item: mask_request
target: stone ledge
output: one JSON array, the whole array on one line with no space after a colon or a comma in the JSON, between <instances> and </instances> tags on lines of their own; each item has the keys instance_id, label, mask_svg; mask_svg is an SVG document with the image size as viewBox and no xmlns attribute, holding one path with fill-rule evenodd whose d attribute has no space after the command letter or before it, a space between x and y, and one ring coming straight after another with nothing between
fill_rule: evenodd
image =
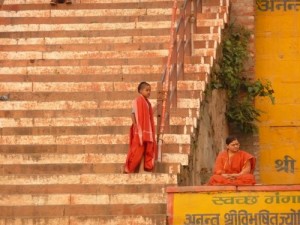
<instances>
[{"instance_id":1,"label":"stone ledge","mask_svg":"<svg viewBox=\"0 0 300 225\"><path fill-rule=\"evenodd\" d=\"M300 190L300 185L262 185L256 184L258 185L248 186L198 186L190 186L180 187L176 186L172 187L167 187L166 192L171 193L176 193L195 192L216 192L223 191L221 192L232 191L237 191L235 192L242 191L291 191Z\"/></svg>"}]
</instances>

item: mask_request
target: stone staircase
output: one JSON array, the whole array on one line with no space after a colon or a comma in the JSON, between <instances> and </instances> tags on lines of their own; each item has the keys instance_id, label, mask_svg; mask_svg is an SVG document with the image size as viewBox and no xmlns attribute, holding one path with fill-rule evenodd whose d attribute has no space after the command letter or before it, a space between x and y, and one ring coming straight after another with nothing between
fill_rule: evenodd
<instances>
[{"instance_id":1,"label":"stone staircase","mask_svg":"<svg viewBox=\"0 0 300 225\"><path fill-rule=\"evenodd\" d=\"M170 185L177 185L177 173L180 173L180 167L187 164L190 147L190 138L199 115L199 107L216 50L221 37L221 30L227 17L228 3L218 0L203 2L202 13L198 13L195 27L193 56L187 56L185 60L185 76L177 82L178 93L177 108L172 108L169 127L164 136L164 143L162 147L162 162L158 163L156 173L136 174L122 174L121 167L124 163L128 149L128 135L130 123L131 101L137 95L136 88L140 81L148 81L152 86L151 102L156 105L157 93L168 52L173 1L151 0L74 0L72 5L59 4L51 7L48 0L4 0L0 9L0 94L10 93L10 100L0 102L0 125L1 129L0 148L0 225L53 225L92 225L96 224L123 225L130 224L135 225L166 224L166 197L165 188Z\"/></svg>"}]
</instances>

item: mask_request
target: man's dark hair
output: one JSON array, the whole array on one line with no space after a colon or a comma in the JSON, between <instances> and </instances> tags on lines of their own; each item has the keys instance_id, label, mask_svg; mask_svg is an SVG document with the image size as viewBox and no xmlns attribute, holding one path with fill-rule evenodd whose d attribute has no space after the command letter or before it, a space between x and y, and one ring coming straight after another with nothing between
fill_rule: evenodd
<instances>
[{"instance_id":1,"label":"man's dark hair","mask_svg":"<svg viewBox=\"0 0 300 225\"><path fill-rule=\"evenodd\" d=\"M235 136L228 136L226 139L226 144L228 145L235 140L237 140L237 137Z\"/></svg>"},{"instance_id":2,"label":"man's dark hair","mask_svg":"<svg viewBox=\"0 0 300 225\"><path fill-rule=\"evenodd\" d=\"M148 86L150 86L150 84L146 82L142 81L144 82L141 82L138 86L138 92L140 93L141 90Z\"/></svg>"}]
</instances>

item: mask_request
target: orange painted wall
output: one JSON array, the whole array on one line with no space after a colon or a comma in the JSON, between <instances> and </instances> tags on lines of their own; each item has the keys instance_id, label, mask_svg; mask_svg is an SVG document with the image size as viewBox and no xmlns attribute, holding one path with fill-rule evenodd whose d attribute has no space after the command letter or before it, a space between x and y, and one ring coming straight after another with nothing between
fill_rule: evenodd
<instances>
[{"instance_id":1,"label":"orange painted wall","mask_svg":"<svg viewBox=\"0 0 300 225\"><path fill-rule=\"evenodd\" d=\"M259 125L260 153L259 160L261 182L265 184L300 184L300 96L300 1L291 2L277 1L277 2L258 0L256 3L256 22L255 26L256 48L256 79L269 79L275 91L276 104L272 105L268 99L257 99L256 106L260 109L265 112L262 116Z\"/></svg>"},{"instance_id":2,"label":"orange painted wall","mask_svg":"<svg viewBox=\"0 0 300 225\"><path fill-rule=\"evenodd\" d=\"M232 225L251 224L297 224L300 213L299 207L300 199L300 185L295 185L265 186L262 185L258 186L242 186L238 187L232 186L200 186L178 187L170 187L167 189L168 197L168 225L195 224L228 224Z\"/></svg>"}]
</instances>

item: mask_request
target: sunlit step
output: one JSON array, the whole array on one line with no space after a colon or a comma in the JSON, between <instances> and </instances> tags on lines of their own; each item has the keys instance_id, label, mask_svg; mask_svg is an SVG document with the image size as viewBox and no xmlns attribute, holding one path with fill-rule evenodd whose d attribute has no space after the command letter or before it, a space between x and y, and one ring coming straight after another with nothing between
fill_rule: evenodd
<instances>
[{"instance_id":1,"label":"sunlit step","mask_svg":"<svg viewBox=\"0 0 300 225\"><path fill-rule=\"evenodd\" d=\"M86 31L93 30L93 31L97 30L101 31L102 30L114 30L137 29L149 29L170 28L172 22L168 21L159 21L141 22L136 22L113 23L95 23L89 24L91 23L83 24L27 24L5 25L0 25L0 30L3 32L31 32L54 31Z\"/></svg>"},{"instance_id":2,"label":"sunlit step","mask_svg":"<svg viewBox=\"0 0 300 225\"><path fill-rule=\"evenodd\" d=\"M39 185L72 184L109 184L114 185L151 184L177 184L177 175L167 174L148 173L146 174L93 174L70 175L12 175L0 176L0 185Z\"/></svg>"},{"instance_id":3,"label":"sunlit step","mask_svg":"<svg viewBox=\"0 0 300 225\"><path fill-rule=\"evenodd\" d=\"M33 195L29 194L1 195L0 196L0 206L37 206L60 205L103 205L126 204L157 204L166 203L167 198L165 193L149 193L115 194L110 195L98 193L100 194L40 194L42 195L36 194Z\"/></svg>"},{"instance_id":4,"label":"sunlit step","mask_svg":"<svg viewBox=\"0 0 300 225\"><path fill-rule=\"evenodd\" d=\"M0 144L5 145L55 145L53 144L60 145L64 144L67 145L78 145L105 144L109 145L128 144L128 135L114 134L100 134L98 135L40 135L36 136L32 135L2 135L0 138ZM163 139L165 144L190 144L190 140L191 138L189 134L164 134Z\"/></svg>"},{"instance_id":5,"label":"sunlit step","mask_svg":"<svg viewBox=\"0 0 300 225\"><path fill-rule=\"evenodd\" d=\"M121 163L125 163L126 159L126 154L96 154L92 153L84 154L50 154L44 153L42 154L0 154L0 159L3 165L9 165L18 164L27 165L32 164L36 165L47 164L102 164ZM171 153L173 154L166 153L162 153L162 163L180 163L187 166L188 158L188 154Z\"/></svg>"},{"instance_id":6,"label":"sunlit step","mask_svg":"<svg viewBox=\"0 0 300 225\"><path fill-rule=\"evenodd\" d=\"M101 4L106 3L104 4L111 3L131 3L150 2L164 2L167 0L72 0L73 3L92 4ZM4 3L4 5L8 5L23 4L45 4L49 5L49 1L47 0L5 0Z\"/></svg>"},{"instance_id":7,"label":"sunlit step","mask_svg":"<svg viewBox=\"0 0 300 225\"><path fill-rule=\"evenodd\" d=\"M86 44L105 44L122 43L126 44L127 43L162 43L169 42L169 36L124 36L122 37L67 37L59 38L55 37L35 38L2 38L0 44L3 45L59 45Z\"/></svg>"}]
</instances>

